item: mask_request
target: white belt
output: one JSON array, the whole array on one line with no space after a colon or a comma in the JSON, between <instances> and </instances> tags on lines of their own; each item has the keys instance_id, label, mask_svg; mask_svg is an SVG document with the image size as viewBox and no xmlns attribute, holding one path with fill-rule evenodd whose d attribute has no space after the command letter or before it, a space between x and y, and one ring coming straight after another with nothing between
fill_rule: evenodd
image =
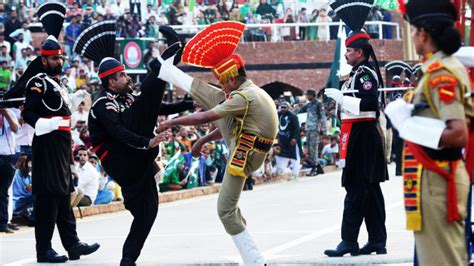
<instances>
[{"instance_id":1,"label":"white belt","mask_svg":"<svg viewBox=\"0 0 474 266\"><path fill-rule=\"evenodd\" d=\"M349 112L341 112L341 120L350 119L367 118L376 118L376 112L372 111L368 111L366 112L360 112L360 114L359 115L355 115Z\"/></svg>"}]
</instances>

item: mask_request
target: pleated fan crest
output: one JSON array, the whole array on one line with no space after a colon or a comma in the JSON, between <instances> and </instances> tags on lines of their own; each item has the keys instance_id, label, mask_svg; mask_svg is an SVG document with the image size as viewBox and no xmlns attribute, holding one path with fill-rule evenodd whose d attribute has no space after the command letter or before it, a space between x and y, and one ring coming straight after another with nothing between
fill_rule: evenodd
<instances>
[{"instance_id":1,"label":"pleated fan crest","mask_svg":"<svg viewBox=\"0 0 474 266\"><path fill-rule=\"evenodd\" d=\"M183 52L182 62L193 65L210 68L215 66L218 62L234 53L241 38L244 32L245 24L238 22L225 21L227 22L218 22L209 26L194 36L186 45Z\"/></svg>"},{"instance_id":2,"label":"pleated fan crest","mask_svg":"<svg viewBox=\"0 0 474 266\"><path fill-rule=\"evenodd\" d=\"M37 9L37 15L43 26L48 35L52 35L57 38L58 38L63 26L64 21L66 13L66 6L62 3L58 1L54 1L50 0L43 3Z\"/></svg>"},{"instance_id":3,"label":"pleated fan crest","mask_svg":"<svg viewBox=\"0 0 474 266\"><path fill-rule=\"evenodd\" d=\"M374 5L374 0L337 0L330 3L331 8L336 12L339 17L352 31L356 32L361 30L367 18L370 11Z\"/></svg>"},{"instance_id":4,"label":"pleated fan crest","mask_svg":"<svg viewBox=\"0 0 474 266\"><path fill-rule=\"evenodd\" d=\"M114 55L116 34L115 29L115 21L111 20L106 21L97 22L84 30L77 39L74 44L73 49L76 53L81 55L99 64L103 58L108 57L113 57Z\"/></svg>"}]
</instances>

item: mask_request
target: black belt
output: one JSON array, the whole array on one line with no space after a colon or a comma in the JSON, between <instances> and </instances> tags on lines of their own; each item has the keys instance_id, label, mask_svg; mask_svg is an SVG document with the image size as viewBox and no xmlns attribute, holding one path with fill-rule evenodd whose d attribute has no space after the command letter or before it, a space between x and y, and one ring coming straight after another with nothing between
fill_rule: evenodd
<instances>
[{"instance_id":1,"label":"black belt","mask_svg":"<svg viewBox=\"0 0 474 266\"><path fill-rule=\"evenodd\" d=\"M447 148L440 150L431 149L429 148L423 147L431 159L439 161L456 161L462 159L462 149L460 148Z\"/></svg>"},{"instance_id":2,"label":"black belt","mask_svg":"<svg viewBox=\"0 0 474 266\"><path fill-rule=\"evenodd\" d=\"M268 153L272 147L273 143L273 140L268 139L258 136L254 135L256 134L246 133L242 133L242 137L247 138L248 138L248 140L255 138L255 140L253 144L253 150L254 150L261 153Z\"/></svg>"}]
</instances>

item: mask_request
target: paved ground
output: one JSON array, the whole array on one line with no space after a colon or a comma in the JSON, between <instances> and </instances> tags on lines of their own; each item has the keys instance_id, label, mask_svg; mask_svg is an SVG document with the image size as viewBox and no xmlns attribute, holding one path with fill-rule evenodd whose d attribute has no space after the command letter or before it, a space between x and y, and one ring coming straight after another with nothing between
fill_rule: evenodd
<instances>
[{"instance_id":1,"label":"paved ground","mask_svg":"<svg viewBox=\"0 0 474 266\"><path fill-rule=\"evenodd\" d=\"M254 191L242 193L241 206L248 223L248 228L267 259L270 265L365 264L408 264L412 261L413 245L413 235L404 229L405 218L403 214L401 177L394 177L382 185L386 203L388 239L388 254L354 257L328 258L323 255L324 249L335 247L340 240L340 225L345 192L340 186L340 171L311 178L301 178L297 181L258 186ZM139 265L176 264L174 265L191 264L207 265L212 264L234 264L241 261L231 239L225 232L217 217L216 208L216 194L161 205L156 223L138 261ZM99 242L102 246L98 252L71 264L119 264L121 247L129 228L131 217L127 211L114 214L102 215L78 220L78 230L81 240L87 242ZM30 227L12 235L0 235L0 265L10 264L14 265L35 263L34 243L34 231ZM60 253L64 253L56 231L53 240L53 246ZM359 242L362 246L368 238L363 224ZM394 168L392 164L390 171L393 177Z\"/></svg>"}]
</instances>

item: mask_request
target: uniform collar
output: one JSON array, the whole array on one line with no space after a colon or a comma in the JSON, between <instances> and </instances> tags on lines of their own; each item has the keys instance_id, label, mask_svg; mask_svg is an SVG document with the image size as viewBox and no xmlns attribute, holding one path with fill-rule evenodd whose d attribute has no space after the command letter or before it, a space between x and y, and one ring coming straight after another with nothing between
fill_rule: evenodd
<instances>
[{"instance_id":1,"label":"uniform collar","mask_svg":"<svg viewBox=\"0 0 474 266\"><path fill-rule=\"evenodd\" d=\"M423 73L427 73L426 72L429 66L430 65L435 62L438 61L443 58L447 56L446 55L444 52L440 51L438 51L431 56L422 64L421 69Z\"/></svg>"},{"instance_id":2,"label":"uniform collar","mask_svg":"<svg viewBox=\"0 0 474 266\"><path fill-rule=\"evenodd\" d=\"M243 83L242 83L238 89L235 91L239 91L242 90L242 89L247 87L252 84L254 83L249 79L248 79Z\"/></svg>"},{"instance_id":3,"label":"uniform collar","mask_svg":"<svg viewBox=\"0 0 474 266\"><path fill-rule=\"evenodd\" d=\"M363 65L367 66L371 66L367 59L363 61L354 66L351 71L350 76L353 76L357 71L359 67Z\"/></svg>"}]
</instances>

